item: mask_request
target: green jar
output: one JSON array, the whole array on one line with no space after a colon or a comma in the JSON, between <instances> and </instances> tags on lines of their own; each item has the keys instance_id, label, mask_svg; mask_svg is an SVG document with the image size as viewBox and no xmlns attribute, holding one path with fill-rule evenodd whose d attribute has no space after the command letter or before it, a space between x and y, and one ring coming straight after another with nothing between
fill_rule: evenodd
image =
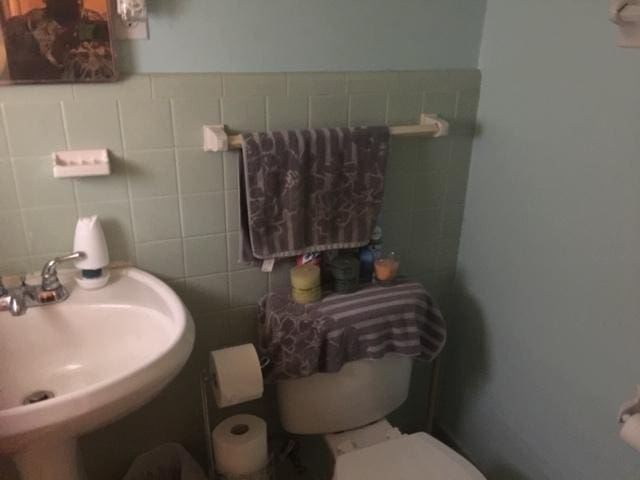
<instances>
[{"instance_id":1,"label":"green jar","mask_svg":"<svg viewBox=\"0 0 640 480\"><path fill-rule=\"evenodd\" d=\"M350 293L356 291L358 287L359 275L359 259L352 255L340 254L331 262L331 271L334 282L334 290L338 293Z\"/></svg>"}]
</instances>

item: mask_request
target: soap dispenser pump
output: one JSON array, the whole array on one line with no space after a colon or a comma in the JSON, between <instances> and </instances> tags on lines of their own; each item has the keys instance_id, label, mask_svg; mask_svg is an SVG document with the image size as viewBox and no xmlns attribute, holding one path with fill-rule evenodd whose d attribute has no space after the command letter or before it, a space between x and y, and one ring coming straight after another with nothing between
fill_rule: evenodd
<instances>
[{"instance_id":1,"label":"soap dispenser pump","mask_svg":"<svg viewBox=\"0 0 640 480\"><path fill-rule=\"evenodd\" d=\"M74 251L79 251L85 254L84 258L75 262L76 268L80 270L76 276L77 284L81 287L87 289L97 289L106 285L109 279L109 273L106 269L109 263L109 257L108 250L103 230L97 215L79 218L76 227L74 239Z\"/></svg>"}]
</instances>

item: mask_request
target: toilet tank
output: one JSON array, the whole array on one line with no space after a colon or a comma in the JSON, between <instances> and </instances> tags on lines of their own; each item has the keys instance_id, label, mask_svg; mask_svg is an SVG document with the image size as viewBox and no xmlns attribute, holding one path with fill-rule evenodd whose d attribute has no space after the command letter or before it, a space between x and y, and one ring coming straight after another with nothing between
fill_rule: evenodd
<instances>
[{"instance_id":1,"label":"toilet tank","mask_svg":"<svg viewBox=\"0 0 640 480\"><path fill-rule=\"evenodd\" d=\"M296 434L320 434L337 432L356 428L381 419L401 405L407 399L412 366L412 358L390 354L378 360L360 360L346 363L338 373L317 373L308 377L278 382L277 390L280 415L283 426L288 432Z\"/></svg>"}]
</instances>

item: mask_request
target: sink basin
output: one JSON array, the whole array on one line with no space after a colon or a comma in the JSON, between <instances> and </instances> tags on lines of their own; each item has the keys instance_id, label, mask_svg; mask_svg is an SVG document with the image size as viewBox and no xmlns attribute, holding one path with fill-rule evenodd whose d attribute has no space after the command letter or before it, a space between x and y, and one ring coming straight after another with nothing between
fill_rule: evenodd
<instances>
[{"instance_id":1,"label":"sink basin","mask_svg":"<svg viewBox=\"0 0 640 480\"><path fill-rule=\"evenodd\" d=\"M175 376L185 363L192 349L195 335L192 319L178 296L165 284L154 276L134 268L112 270L109 284L100 290L84 290L76 286L72 275L61 274L61 279L71 292L70 298L63 303L29 309L25 316L13 317L7 312L0 313L0 455L12 455L24 480L73 480L83 478L76 449L76 437L112 422L147 403ZM23 404L28 399L36 403Z\"/></svg>"}]
</instances>

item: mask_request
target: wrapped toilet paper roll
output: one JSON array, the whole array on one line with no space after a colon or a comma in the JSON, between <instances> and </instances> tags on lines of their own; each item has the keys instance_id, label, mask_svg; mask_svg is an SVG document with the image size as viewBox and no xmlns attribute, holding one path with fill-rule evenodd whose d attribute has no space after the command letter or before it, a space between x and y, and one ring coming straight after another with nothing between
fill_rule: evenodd
<instances>
[{"instance_id":1,"label":"wrapped toilet paper roll","mask_svg":"<svg viewBox=\"0 0 640 480\"><path fill-rule=\"evenodd\" d=\"M216 402L219 407L224 407L261 398L263 391L263 379L258 356L254 346L250 344L237 346L218 350L210 352L210 371L214 376L213 389Z\"/></svg>"},{"instance_id":2,"label":"wrapped toilet paper roll","mask_svg":"<svg viewBox=\"0 0 640 480\"><path fill-rule=\"evenodd\" d=\"M624 423L621 429L620 434L621 438L629 445L638 451L640 451L640 414L636 414L628 417Z\"/></svg>"},{"instance_id":3,"label":"wrapped toilet paper roll","mask_svg":"<svg viewBox=\"0 0 640 480\"><path fill-rule=\"evenodd\" d=\"M241 414L226 419L216 426L212 433L212 439L216 470L225 475L249 475L264 469L268 463L267 430L266 422L257 416Z\"/></svg>"}]
</instances>

